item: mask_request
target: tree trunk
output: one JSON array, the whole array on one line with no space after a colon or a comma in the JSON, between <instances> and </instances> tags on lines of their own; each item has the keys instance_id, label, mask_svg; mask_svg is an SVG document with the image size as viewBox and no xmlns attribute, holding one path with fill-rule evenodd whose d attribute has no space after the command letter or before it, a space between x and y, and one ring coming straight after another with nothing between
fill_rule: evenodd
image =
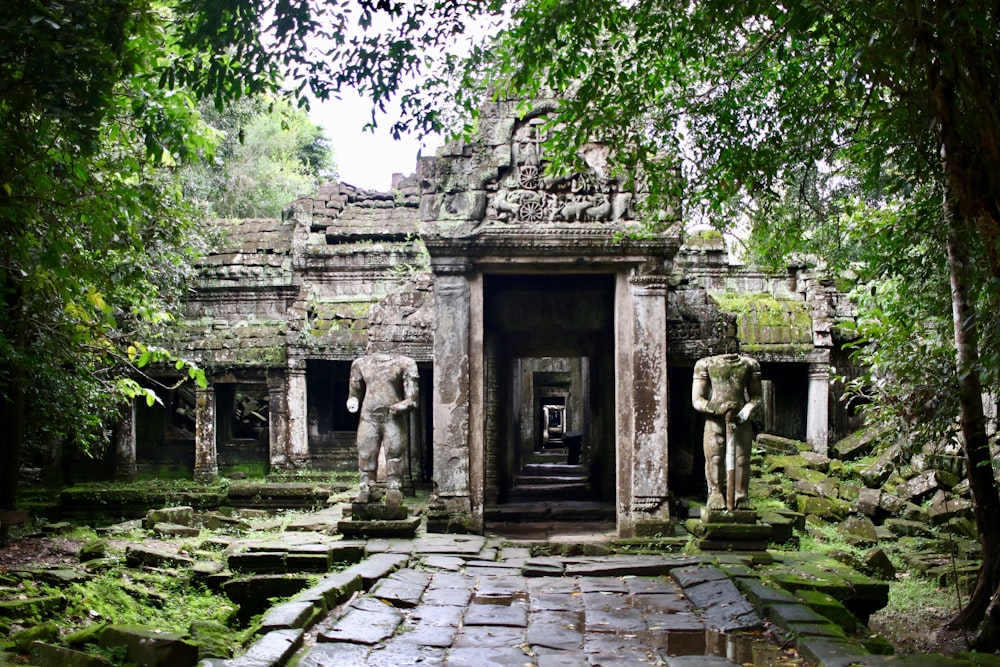
<instances>
[{"instance_id":1,"label":"tree trunk","mask_svg":"<svg viewBox=\"0 0 1000 667\"><path fill-rule=\"evenodd\" d=\"M5 432L0 439L0 511L16 509L25 425L25 396L20 363L13 363L3 374L0 380L0 422ZM15 350L23 350L26 339L22 312L22 301L19 281L9 279L7 272L3 272L0 277L0 318L9 325L7 330L0 332L0 336L6 336ZM5 543L9 536L9 527L5 524L0 530L0 544Z\"/></svg>"},{"instance_id":2,"label":"tree trunk","mask_svg":"<svg viewBox=\"0 0 1000 667\"><path fill-rule=\"evenodd\" d=\"M967 605L948 625L952 628L981 626L976 641L976 648L993 651L1000 646L1000 602L994 594L1000 584L1000 502L989 450L979 375L978 332L975 307L971 300L966 277L969 261L966 242L969 231L949 205L945 213L948 224L948 260L951 284L961 429L973 503L973 510L983 552L983 560L974 591Z\"/></svg>"}]
</instances>

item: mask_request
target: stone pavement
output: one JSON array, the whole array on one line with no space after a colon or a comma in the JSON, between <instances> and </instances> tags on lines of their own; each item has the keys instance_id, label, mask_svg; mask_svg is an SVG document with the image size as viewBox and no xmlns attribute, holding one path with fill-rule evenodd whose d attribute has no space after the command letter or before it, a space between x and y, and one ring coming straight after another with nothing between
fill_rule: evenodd
<instances>
[{"instance_id":1,"label":"stone pavement","mask_svg":"<svg viewBox=\"0 0 1000 667\"><path fill-rule=\"evenodd\" d=\"M507 538L460 535L420 534L412 540L371 539L365 546L366 559L344 570L322 577L317 585L270 609L263 617L259 638L245 654L229 660L204 660L201 667L322 667L436 665L450 667L529 666L533 667L655 665L674 667L715 667L737 665L882 665L888 657L869 655L865 647L789 592L765 584L753 572L751 557L736 555L623 555L533 558L529 549ZM912 664L897 657L893 664Z\"/></svg>"}]
</instances>

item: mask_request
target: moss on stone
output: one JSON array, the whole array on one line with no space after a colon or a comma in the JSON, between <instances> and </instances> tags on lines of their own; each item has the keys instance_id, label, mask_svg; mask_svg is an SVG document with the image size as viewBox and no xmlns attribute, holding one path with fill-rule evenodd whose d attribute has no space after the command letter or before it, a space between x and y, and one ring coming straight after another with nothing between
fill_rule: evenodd
<instances>
[{"instance_id":1,"label":"moss on stone","mask_svg":"<svg viewBox=\"0 0 1000 667\"><path fill-rule=\"evenodd\" d=\"M806 302L790 300L780 300L770 294L758 293L716 292L710 295L722 311L736 316L738 334L743 352L776 351L788 354L801 354L812 350L812 320Z\"/></svg>"}]
</instances>

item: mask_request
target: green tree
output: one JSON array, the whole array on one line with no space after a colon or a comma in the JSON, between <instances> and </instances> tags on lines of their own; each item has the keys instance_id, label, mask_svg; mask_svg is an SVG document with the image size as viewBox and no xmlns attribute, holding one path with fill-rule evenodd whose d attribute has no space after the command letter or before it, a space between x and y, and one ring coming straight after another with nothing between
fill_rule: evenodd
<instances>
[{"instance_id":1,"label":"green tree","mask_svg":"<svg viewBox=\"0 0 1000 667\"><path fill-rule=\"evenodd\" d=\"M948 286L936 283L935 294L948 294L951 308L951 386L959 419L985 561L973 597L955 623L970 626L1000 614L989 602L1000 584L1000 500L992 472L981 402L982 382L997 376L979 355L980 333L976 305L1000 273L1000 117L997 112L1000 19L996 5L976 0L959 4L946 0L816 2L808 0L775 3L701 0L697 3L529 0L515 8L509 30L477 56L466 83L520 97L567 96L550 118L554 133L548 147L557 167L574 165L578 146L598 138L613 147L620 170L644 173L652 197L680 197L688 215L705 217L724 227L746 216L762 227L775 215L786 227L811 233L825 254L830 239L848 242L834 247L846 260L859 240L816 220L846 221L847 205L830 208L837 190L882 211L905 205L907 217L875 216L866 240L885 253L881 266L915 253L927 259L934 238ZM1000 647L1000 633L993 622L982 624L981 647ZM903 236L906 230L917 230L925 236ZM488 62L492 76L480 76Z\"/></svg>"},{"instance_id":2,"label":"green tree","mask_svg":"<svg viewBox=\"0 0 1000 667\"><path fill-rule=\"evenodd\" d=\"M321 128L311 122L304 110L292 106L288 101L265 96L256 98L244 98L228 106L221 113L208 104L201 104L202 116L207 123L225 135L214 152L212 161L197 162L183 167L180 172L185 196L203 206L210 216L235 218L272 217L280 215L281 209L301 194L314 191L321 180L334 179L332 149Z\"/></svg>"},{"instance_id":3,"label":"green tree","mask_svg":"<svg viewBox=\"0 0 1000 667\"><path fill-rule=\"evenodd\" d=\"M24 0L0 3L0 203L0 418L7 432L0 442L0 510L16 507L18 474L25 443L64 438L94 452L106 433L115 405L143 393L131 374L164 352L143 345L138 335L166 319L186 278L186 258L199 247L192 230L198 214L183 200L175 167L212 156L217 136L201 120L196 103L210 99L218 110L247 96L290 93L302 105L309 95L323 99L348 86L362 89L381 105L424 67L423 50L449 44L464 31L466 10L476 11L481 3L450 1L428 3L231 0ZM436 115L411 105L412 116L436 128Z\"/></svg>"}]
</instances>

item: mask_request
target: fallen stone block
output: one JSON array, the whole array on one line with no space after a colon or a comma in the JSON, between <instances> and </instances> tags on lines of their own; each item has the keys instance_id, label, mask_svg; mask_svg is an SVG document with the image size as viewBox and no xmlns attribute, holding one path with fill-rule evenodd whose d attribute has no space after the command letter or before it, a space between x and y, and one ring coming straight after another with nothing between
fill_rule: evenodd
<instances>
[{"instance_id":1,"label":"fallen stone block","mask_svg":"<svg viewBox=\"0 0 1000 667\"><path fill-rule=\"evenodd\" d=\"M943 486L940 479L941 475L937 470L927 470L912 478L897 487L897 494L903 499L917 504Z\"/></svg>"},{"instance_id":2,"label":"fallen stone block","mask_svg":"<svg viewBox=\"0 0 1000 667\"><path fill-rule=\"evenodd\" d=\"M23 600L0 600L0 618L8 618L19 620L33 618L46 618L54 615L66 608L66 599L61 595L44 595L40 597L30 598Z\"/></svg>"},{"instance_id":3,"label":"fallen stone block","mask_svg":"<svg viewBox=\"0 0 1000 667\"><path fill-rule=\"evenodd\" d=\"M864 558L864 564L867 570L880 579L886 581L891 581L895 579L896 569L883 549L876 547L865 553Z\"/></svg>"},{"instance_id":4,"label":"fallen stone block","mask_svg":"<svg viewBox=\"0 0 1000 667\"><path fill-rule=\"evenodd\" d=\"M112 663L103 657L63 647L41 642L34 642L30 648L29 653L32 665L39 667L112 667Z\"/></svg>"},{"instance_id":5,"label":"fallen stone block","mask_svg":"<svg viewBox=\"0 0 1000 667\"><path fill-rule=\"evenodd\" d=\"M192 506L177 506L151 510L147 513L142 525L149 530L159 523L166 523L184 526L192 526L194 523L194 511Z\"/></svg>"},{"instance_id":6,"label":"fallen stone block","mask_svg":"<svg viewBox=\"0 0 1000 667\"><path fill-rule=\"evenodd\" d=\"M228 566L233 572L242 573L257 573L261 574L285 572L287 568L287 552L282 551L278 552L269 551L265 552L246 552L231 554L227 560Z\"/></svg>"},{"instance_id":7,"label":"fallen stone block","mask_svg":"<svg viewBox=\"0 0 1000 667\"><path fill-rule=\"evenodd\" d=\"M166 522L158 522L152 526L152 531L155 535L163 537L197 537L200 533L200 529L196 527Z\"/></svg>"},{"instance_id":8,"label":"fallen stone block","mask_svg":"<svg viewBox=\"0 0 1000 667\"><path fill-rule=\"evenodd\" d=\"M916 521L904 519L896 519L892 518L887 520L882 524L898 536L933 538L934 536L933 532L928 526L923 523Z\"/></svg>"},{"instance_id":9,"label":"fallen stone block","mask_svg":"<svg viewBox=\"0 0 1000 667\"><path fill-rule=\"evenodd\" d=\"M947 523L955 518L961 517L972 518L972 503L966 499L960 498L943 498L933 503L927 508L927 514L928 518L933 525L939 525Z\"/></svg>"},{"instance_id":10,"label":"fallen stone block","mask_svg":"<svg viewBox=\"0 0 1000 667\"><path fill-rule=\"evenodd\" d=\"M756 438L756 445L765 451L774 454L796 454L801 451L803 446L808 447L808 444L797 440L786 438L771 434L761 433Z\"/></svg>"},{"instance_id":11,"label":"fallen stone block","mask_svg":"<svg viewBox=\"0 0 1000 667\"><path fill-rule=\"evenodd\" d=\"M835 443L831 448L837 459L848 461L863 457L869 454L872 450L880 435L882 434L880 430L871 428L864 428L857 431L851 435Z\"/></svg>"},{"instance_id":12,"label":"fallen stone block","mask_svg":"<svg viewBox=\"0 0 1000 667\"><path fill-rule=\"evenodd\" d=\"M837 531L840 536L849 544L853 546L869 546L875 544L878 540L874 524L868 517L848 517L838 526Z\"/></svg>"},{"instance_id":13,"label":"fallen stone block","mask_svg":"<svg viewBox=\"0 0 1000 667\"><path fill-rule=\"evenodd\" d=\"M194 559L157 549L133 544L126 549L125 562L128 567L180 567L187 568L194 565Z\"/></svg>"},{"instance_id":14,"label":"fallen stone block","mask_svg":"<svg viewBox=\"0 0 1000 667\"><path fill-rule=\"evenodd\" d=\"M858 497L855 504L857 511L867 517L876 517L880 509L880 499L883 492L879 489L874 489L863 487L859 490Z\"/></svg>"},{"instance_id":15,"label":"fallen stone block","mask_svg":"<svg viewBox=\"0 0 1000 667\"><path fill-rule=\"evenodd\" d=\"M149 667L192 667L199 661L198 648L179 634L160 631L143 627L111 625L104 628L99 634L99 645L105 648L125 647L128 662Z\"/></svg>"}]
</instances>

